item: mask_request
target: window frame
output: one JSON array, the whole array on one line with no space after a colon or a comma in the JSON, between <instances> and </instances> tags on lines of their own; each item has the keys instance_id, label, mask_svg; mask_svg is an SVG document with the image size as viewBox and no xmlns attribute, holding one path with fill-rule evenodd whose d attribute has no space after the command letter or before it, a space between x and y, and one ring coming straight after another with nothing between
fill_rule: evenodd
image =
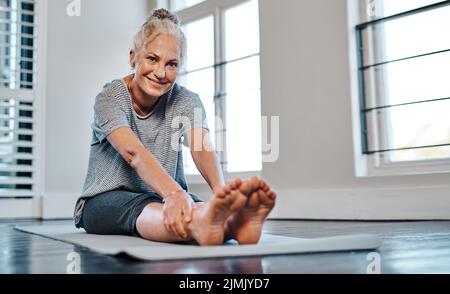
<instances>
[{"instance_id":1,"label":"window frame","mask_svg":"<svg viewBox=\"0 0 450 294\"><path fill-rule=\"evenodd\" d=\"M446 158L409 160L409 161L395 162L389 161L389 155L385 152L378 152L370 154L364 154L364 143L365 139L362 134L364 121L362 110L366 102L362 100L364 96L361 92L369 89L379 93L386 90L382 85L385 81L382 68L374 73L371 79L366 79L361 86L361 76L359 72L359 67L362 61L359 60L355 70L358 72L358 77L353 77L353 82L357 84L359 88L356 94L354 92L353 107L354 115L353 119L354 123L354 143L355 177L386 176L446 173L450 173L450 157ZM378 151L384 143L379 144L380 140L388 140L391 138L389 124L389 113L385 119L379 119L378 115L373 115L370 122L366 120L366 124L370 123L372 132L367 132L367 142L371 140ZM369 6L374 1L369 0L359 1L357 6L356 4L357 25L352 27L355 34L349 38L352 45L356 49L354 52L355 60L360 59L358 55L358 31L357 26L377 19L377 16L369 16L367 12ZM384 40L378 37L384 33L381 31L377 31L378 36L369 33L369 37L360 43L365 48L370 48L371 53L375 54L382 51L374 49L376 39ZM385 95L374 95L376 100L374 105L385 105L382 100ZM369 64L372 64L373 56L369 55ZM380 43L378 47L382 48L384 44ZM380 135L383 131L386 135L384 136ZM370 129L366 126L366 130Z\"/></svg>"},{"instance_id":2,"label":"window frame","mask_svg":"<svg viewBox=\"0 0 450 294\"><path fill-rule=\"evenodd\" d=\"M225 61L225 41L224 14L226 10L245 3L252 0L206 0L195 5L183 9L175 12L182 21L182 26L209 16L213 16L214 28L214 63L219 64ZM221 142L224 151L217 152L225 180L228 181L237 177L246 178L253 176L261 176L262 170L239 172L227 172L226 133L226 101L220 98L219 103L215 103L215 116L220 118L222 123L225 127L225 130L215 130L215 143ZM226 74L224 66L217 66L214 68L215 76L215 94L224 92L226 88ZM190 174L185 175L188 182L192 184L201 184L206 182L200 174L194 175ZM160 0L157 5L161 7L166 7L171 10L170 0ZM258 55L261 54L259 50Z\"/></svg>"}]
</instances>

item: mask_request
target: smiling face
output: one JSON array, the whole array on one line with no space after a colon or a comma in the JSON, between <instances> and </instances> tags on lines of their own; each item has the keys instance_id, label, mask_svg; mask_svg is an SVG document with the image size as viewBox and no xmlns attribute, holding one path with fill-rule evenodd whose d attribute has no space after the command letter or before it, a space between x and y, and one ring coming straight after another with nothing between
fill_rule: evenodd
<instances>
[{"instance_id":1,"label":"smiling face","mask_svg":"<svg viewBox=\"0 0 450 294\"><path fill-rule=\"evenodd\" d=\"M137 52L132 51L130 55L130 63L135 70L135 74L133 78L133 82L137 87L143 96L152 99L156 99L168 92L171 89L175 82L179 71L181 50L179 41L176 36L165 34L160 34L143 48L139 49Z\"/></svg>"}]
</instances>

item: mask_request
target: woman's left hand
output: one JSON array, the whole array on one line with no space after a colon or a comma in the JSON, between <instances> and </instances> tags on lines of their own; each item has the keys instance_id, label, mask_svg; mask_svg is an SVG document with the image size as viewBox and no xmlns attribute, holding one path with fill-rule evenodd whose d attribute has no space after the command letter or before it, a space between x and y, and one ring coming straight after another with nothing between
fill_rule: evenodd
<instances>
[{"instance_id":1,"label":"woman's left hand","mask_svg":"<svg viewBox=\"0 0 450 294\"><path fill-rule=\"evenodd\" d=\"M191 221L192 217L192 210L194 202L190 196L186 191L181 191L169 196L164 198L163 214L164 218L164 224L167 230L173 233L183 239L185 239L188 237L188 233L186 231L186 225Z\"/></svg>"}]
</instances>

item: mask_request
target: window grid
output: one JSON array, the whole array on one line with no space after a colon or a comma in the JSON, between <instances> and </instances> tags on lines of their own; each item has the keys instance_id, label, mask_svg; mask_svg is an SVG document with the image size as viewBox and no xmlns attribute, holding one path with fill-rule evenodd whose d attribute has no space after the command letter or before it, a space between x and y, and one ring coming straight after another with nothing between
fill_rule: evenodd
<instances>
[{"instance_id":1,"label":"window grid","mask_svg":"<svg viewBox=\"0 0 450 294\"><path fill-rule=\"evenodd\" d=\"M363 40L363 31L369 31L374 25L412 15L426 11L443 7L449 5L450 1L443 1L437 3L403 12L386 17L377 19L356 25L356 39L358 62L359 95L360 115L361 139L362 153L367 155L386 152L404 150L418 149L447 146L450 146L450 142L443 144L433 144L417 146L410 146L402 148L383 148L372 150L369 147L369 140L374 134L369 133L369 129L368 125L371 123L367 118L368 114L387 109L416 104L431 103L446 100L450 100L450 97L440 97L432 99L427 99L404 103L377 105L374 107L368 107L366 103L367 99L366 92L369 86L366 76L366 72L371 69L384 65L428 56L438 54L444 54L449 52L450 48L409 56L381 62L370 62L366 65L364 55L367 45ZM382 126L384 132L389 131ZM371 58L365 58L370 60ZM380 137L376 135L374 137Z\"/></svg>"}]
</instances>

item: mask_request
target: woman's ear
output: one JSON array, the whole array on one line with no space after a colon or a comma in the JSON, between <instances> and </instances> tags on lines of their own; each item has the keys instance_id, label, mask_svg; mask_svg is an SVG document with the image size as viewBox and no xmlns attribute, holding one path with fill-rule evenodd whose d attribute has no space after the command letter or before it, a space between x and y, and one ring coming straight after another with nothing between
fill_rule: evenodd
<instances>
[{"instance_id":1,"label":"woman's ear","mask_svg":"<svg viewBox=\"0 0 450 294\"><path fill-rule=\"evenodd\" d=\"M132 69L135 69L136 61L136 54L134 50L132 48L129 53L129 62Z\"/></svg>"}]
</instances>

